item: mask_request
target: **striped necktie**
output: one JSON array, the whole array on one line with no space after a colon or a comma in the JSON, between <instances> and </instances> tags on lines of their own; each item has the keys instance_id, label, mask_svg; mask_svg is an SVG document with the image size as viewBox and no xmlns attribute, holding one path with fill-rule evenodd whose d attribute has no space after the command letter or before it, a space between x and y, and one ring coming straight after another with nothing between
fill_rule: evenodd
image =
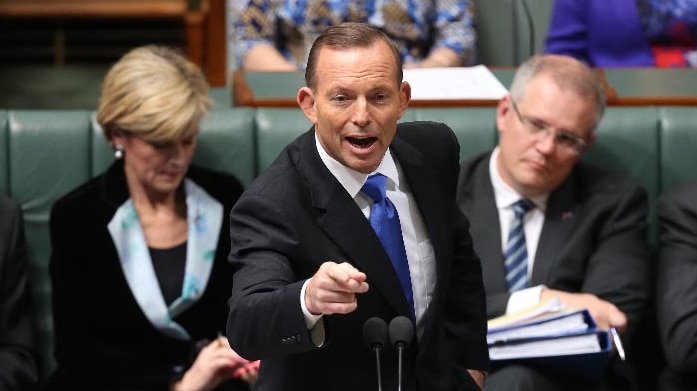
<instances>
[{"instance_id":1,"label":"striped necktie","mask_svg":"<svg viewBox=\"0 0 697 391\"><path fill-rule=\"evenodd\" d=\"M380 174L374 174L369 177L361 190L365 194L371 198L374 202L371 208L370 217L370 222L371 226L375 232L388 255L401 283L404 294L410 307L412 319L415 320L415 312L412 286L408 262L402 235L401 226L397 210L391 201L386 196L386 177Z\"/></svg>"},{"instance_id":2,"label":"striped necktie","mask_svg":"<svg viewBox=\"0 0 697 391\"><path fill-rule=\"evenodd\" d=\"M504 259L506 274L506 280L508 291L512 293L516 291L527 287L528 283L528 258L523 219L526 213L531 210L534 206L532 202L526 199L522 199L513 204L514 218L509 234Z\"/></svg>"}]
</instances>

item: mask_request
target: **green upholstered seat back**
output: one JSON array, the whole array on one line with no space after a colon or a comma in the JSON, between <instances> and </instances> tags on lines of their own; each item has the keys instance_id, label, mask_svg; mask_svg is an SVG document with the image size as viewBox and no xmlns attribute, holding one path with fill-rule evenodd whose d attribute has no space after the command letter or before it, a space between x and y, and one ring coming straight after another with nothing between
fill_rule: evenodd
<instances>
[{"instance_id":1,"label":"green upholstered seat back","mask_svg":"<svg viewBox=\"0 0 697 391\"><path fill-rule=\"evenodd\" d=\"M8 162L8 194L22 205L25 222L30 278L36 309L37 341L43 361L41 367L44 374L53 368L51 352L52 342L51 293L48 266L50 251L48 224L50 209L56 199L91 177L89 147L91 143L91 135L89 134L90 112L86 111L14 111L9 113Z\"/></svg>"},{"instance_id":2,"label":"green upholstered seat back","mask_svg":"<svg viewBox=\"0 0 697 391\"><path fill-rule=\"evenodd\" d=\"M655 227L655 216L653 205L660 191L659 174L660 155L659 126L657 118L657 110L653 107L612 107L607 110L597 130L597 138L595 143L587 152L583 158L618 173L635 179L646 188L650 203L649 220L651 224L649 228L649 241L652 247L657 243L657 231Z\"/></svg>"},{"instance_id":3,"label":"green upholstered seat back","mask_svg":"<svg viewBox=\"0 0 697 391\"><path fill-rule=\"evenodd\" d=\"M697 107L666 107L659 109L661 121L661 138L659 146L661 159L660 163L661 171L660 185L662 191L690 182L697 181Z\"/></svg>"},{"instance_id":4,"label":"green upholstered seat back","mask_svg":"<svg viewBox=\"0 0 697 391\"><path fill-rule=\"evenodd\" d=\"M527 59L531 54L544 52L544 43L549 27L549 21L554 0L475 0L476 14L475 24L478 36L477 47L479 63L489 66L513 66L518 65Z\"/></svg>"},{"instance_id":5,"label":"green upholstered seat back","mask_svg":"<svg viewBox=\"0 0 697 391\"><path fill-rule=\"evenodd\" d=\"M256 144L257 163L256 167L258 172L265 170L277 157L284 147L299 135L309 130L313 126L299 108L258 108L256 114L257 146Z\"/></svg>"}]
</instances>

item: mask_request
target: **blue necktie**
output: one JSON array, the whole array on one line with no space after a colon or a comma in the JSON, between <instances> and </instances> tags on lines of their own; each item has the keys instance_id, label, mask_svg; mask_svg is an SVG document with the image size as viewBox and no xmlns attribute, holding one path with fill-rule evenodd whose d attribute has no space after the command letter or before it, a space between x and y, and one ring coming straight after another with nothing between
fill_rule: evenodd
<instances>
[{"instance_id":1,"label":"blue necktie","mask_svg":"<svg viewBox=\"0 0 697 391\"><path fill-rule=\"evenodd\" d=\"M504 253L507 287L509 292L514 292L527 287L528 261L527 249L524 228L524 223L523 219L526 213L534 207L533 203L526 199L522 199L513 204L514 214L514 219L509 233L505 255Z\"/></svg>"},{"instance_id":2,"label":"blue necktie","mask_svg":"<svg viewBox=\"0 0 697 391\"><path fill-rule=\"evenodd\" d=\"M374 202L371 208L370 217L370 223L388 255L401 283L406 298L411 310L412 319L415 319L415 315L413 293L409 268L398 213L394 205L386 196L386 184L387 178L379 173L369 176L361 191L371 198Z\"/></svg>"}]
</instances>

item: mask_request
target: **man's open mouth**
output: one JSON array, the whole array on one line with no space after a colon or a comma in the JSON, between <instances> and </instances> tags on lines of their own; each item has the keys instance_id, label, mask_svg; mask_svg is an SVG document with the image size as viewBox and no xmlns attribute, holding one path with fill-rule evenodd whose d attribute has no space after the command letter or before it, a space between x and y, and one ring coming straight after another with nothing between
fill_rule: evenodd
<instances>
[{"instance_id":1,"label":"man's open mouth","mask_svg":"<svg viewBox=\"0 0 697 391\"><path fill-rule=\"evenodd\" d=\"M347 141L357 148L368 148L372 146L377 140L377 138L375 137L346 137Z\"/></svg>"}]
</instances>

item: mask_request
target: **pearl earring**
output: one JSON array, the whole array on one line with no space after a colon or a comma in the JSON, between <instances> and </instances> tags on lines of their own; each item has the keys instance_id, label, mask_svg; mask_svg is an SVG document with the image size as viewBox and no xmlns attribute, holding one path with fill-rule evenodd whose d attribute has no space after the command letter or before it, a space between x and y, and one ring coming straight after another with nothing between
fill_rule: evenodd
<instances>
[{"instance_id":1,"label":"pearl earring","mask_svg":"<svg viewBox=\"0 0 697 391\"><path fill-rule=\"evenodd\" d=\"M114 151L114 155L116 159L122 159L124 154L124 150L122 146L116 146Z\"/></svg>"}]
</instances>

